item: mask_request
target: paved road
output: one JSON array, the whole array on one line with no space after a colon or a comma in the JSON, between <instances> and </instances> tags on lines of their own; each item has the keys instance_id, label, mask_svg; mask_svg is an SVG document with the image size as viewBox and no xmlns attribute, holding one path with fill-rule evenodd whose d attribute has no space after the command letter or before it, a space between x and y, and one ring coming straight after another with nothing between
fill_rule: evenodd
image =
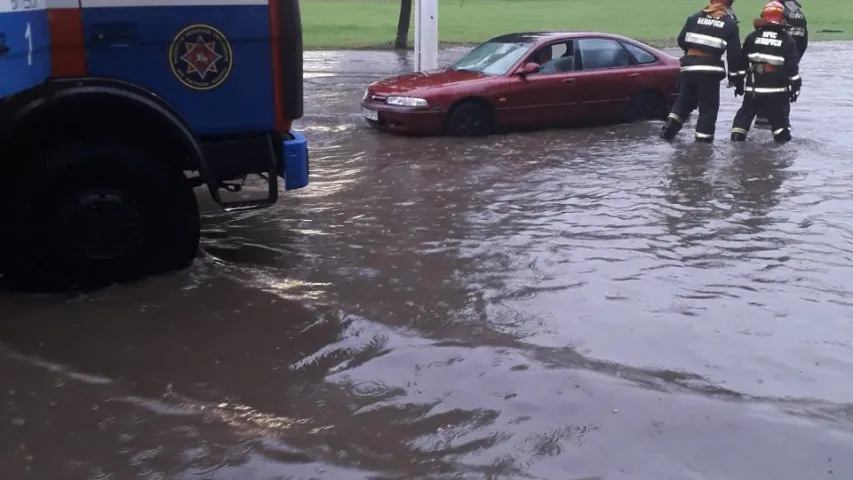
<instances>
[{"instance_id":1,"label":"paved road","mask_svg":"<svg viewBox=\"0 0 853 480\"><path fill-rule=\"evenodd\" d=\"M672 145L657 140L657 123L497 136L479 140L399 138L376 134L362 123L357 105L366 83L410 65L390 52L308 54L307 114L300 126L312 140L313 184L271 209L234 216L212 212L205 221L205 256L186 272L72 299L0 295L0 426L0 468L9 479L265 479L464 478L797 480L853 477L853 351L852 268L853 206L850 119L853 114L853 75L837 59L853 56L850 44L814 44L805 59L803 95L793 109L794 143L779 148L760 130L745 145L695 145L688 130ZM737 104L726 90L719 128L726 131Z\"/></svg>"}]
</instances>

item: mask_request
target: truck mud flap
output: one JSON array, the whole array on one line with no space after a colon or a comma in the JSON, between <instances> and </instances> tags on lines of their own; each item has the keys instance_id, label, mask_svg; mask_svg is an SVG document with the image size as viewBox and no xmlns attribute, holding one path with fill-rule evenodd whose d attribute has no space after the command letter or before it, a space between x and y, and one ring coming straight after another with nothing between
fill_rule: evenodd
<instances>
[{"instance_id":1,"label":"truck mud flap","mask_svg":"<svg viewBox=\"0 0 853 480\"><path fill-rule=\"evenodd\" d=\"M289 132L293 139L283 141L283 161L279 172L279 176L284 177L285 190L293 190L302 188L308 185L309 181L309 164L307 140L303 135L295 131Z\"/></svg>"}]
</instances>

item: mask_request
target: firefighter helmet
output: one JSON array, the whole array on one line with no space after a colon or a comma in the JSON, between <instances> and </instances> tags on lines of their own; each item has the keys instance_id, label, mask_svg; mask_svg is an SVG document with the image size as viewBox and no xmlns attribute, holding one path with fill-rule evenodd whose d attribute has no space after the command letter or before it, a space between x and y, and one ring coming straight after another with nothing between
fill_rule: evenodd
<instances>
[{"instance_id":1,"label":"firefighter helmet","mask_svg":"<svg viewBox=\"0 0 853 480\"><path fill-rule=\"evenodd\" d=\"M766 21L770 23L777 24L782 24L784 20L784 6L778 2L774 1L766 4L763 8L761 12L761 18Z\"/></svg>"}]
</instances>

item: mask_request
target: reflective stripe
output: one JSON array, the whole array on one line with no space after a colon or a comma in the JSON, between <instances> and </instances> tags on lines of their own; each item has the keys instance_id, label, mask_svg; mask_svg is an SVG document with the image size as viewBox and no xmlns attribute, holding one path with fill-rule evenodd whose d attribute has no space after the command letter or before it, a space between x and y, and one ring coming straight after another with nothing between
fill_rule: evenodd
<instances>
[{"instance_id":1,"label":"reflective stripe","mask_svg":"<svg viewBox=\"0 0 853 480\"><path fill-rule=\"evenodd\" d=\"M772 133L774 136L778 135L783 132L783 131L787 129L784 127L773 131Z\"/></svg>"},{"instance_id":2,"label":"reflective stripe","mask_svg":"<svg viewBox=\"0 0 853 480\"><path fill-rule=\"evenodd\" d=\"M750 53L748 56L749 61L756 63L764 63L776 66L783 66L785 61L784 57L760 53Z\"/></svg>"},{"instance_id":3,"label":"reflective stripe","mask_svg":"<svg viewBox=\"0 0 853 480\"><path fill-rule=\"evenodd\" d=\"M749 132L745 129L737 127L733 127L731 131L733 132L731 133L740 133L745 135Z\"/></svg>"},{"instance_id":4,"label":"reflective stripe","mask_svg":"<svg viewBox=\"0 0 853 480\"><path fill-rule=\"evenodd\" d=\"M806 30L805 28L801 27L791 27L789 31L789 34L793 36L805 36Z\"/></svg>"},{"instance_id":5,"label":"reflective stripe","mask_svg":"<svg viewBox=\"0 0 853 480\"><path fill-rule=\"evenodd\" d=\"M720 66L704 65L695 65L691 66L687 66L681 67L680 71L683 72L699 71L712 72L720 72L725 73L725 68Z\"/></svg>"},{"instance_id":6,"label":"reflective stripe","mask_svg":"<svg viewBox=\"0 0 853 480\"><path fill-rule=\"evenodd\" d=\"M763 88L745 87L745 91L753 92L758 94L767 93L783 93L788 92L788 88Z\"/></svg>"},{"instance_id":7,"label":"reflective stripe","mask_svg":"<svg viewBox=\"0 0 853 480\"><path fill-rule=\"evenodd\" d=\"M747 73L746 69L741 71L736 72L740 75L744 75L744 77Z\"/></svg>"},{"instance_id":8,"label":"reflective stripe","mask_svg":"<svg viewBox=\"0 0 853 480\"><path fill-rule=\"evenodd\" d=\"M695 138L713 138L713 135L709 134L701 133L699 132L695 132Z\"/></svg>"},{"instance_id":9,"label":"reflective stripe","mask_svg":"<svg viewBox=\"0 0 853 480\"><path fill-rule=\"evenodd\" d=\"M746 71L732 71L734 72L729 72L729 77L737 77L744 76L746 75Z\"/></svg>"},{"instance_id":10,"label":"reflective stripe","mask_svg":"<svg viewBox=\"0 0 853 480\"><path fill-rule=\"evenodd\" d=\"M690 32L686 34L685 39L686 42L701 45L708 46L722 50L726 49L727 42L719 38L707 35L699 34Z\"/></svg>"},{"instance_id":11,"label":"reflective stripe","mask_svg":"<svg viewBox=\"0 0 853 480\"><path fill-rule=\"evenodd\" d=\"M801 77L798 73L797 75L790 77L791 82L792 81L796 81L801 79Z\"/></svg>"},{"instance_id":12,"label":"reflective stripe","mask_svg":"<svg viewBox=\"0 0 853 480\"><path fill-rule=\"evenodd\" d=\"M677 115L673 113L670 113L668 117L670 119L674 120L679 123L682 124L683 124L683 120Z\"/></svg>"}]
</instances>

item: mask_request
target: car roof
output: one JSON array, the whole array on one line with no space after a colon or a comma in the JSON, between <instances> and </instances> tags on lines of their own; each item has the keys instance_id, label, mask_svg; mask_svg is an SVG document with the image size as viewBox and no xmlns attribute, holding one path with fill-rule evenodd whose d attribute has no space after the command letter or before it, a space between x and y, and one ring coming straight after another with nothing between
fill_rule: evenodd
<instances>
[{"instance_id":1,"label":"car roof","mask_svg":"<svg viewBox=\"0 0 853 480\"><path fill-rule=\"evenodd\" d=\"M552 31L542 31L538 32L519 32L506 34L490 39L489 42L512 43L523 43L545 41L552 41L562 39L566 39L593 36L623 40L631 40L637 42L637 40L612 33L590 31L586 32Z\"/></svg>"}]
</instances>

